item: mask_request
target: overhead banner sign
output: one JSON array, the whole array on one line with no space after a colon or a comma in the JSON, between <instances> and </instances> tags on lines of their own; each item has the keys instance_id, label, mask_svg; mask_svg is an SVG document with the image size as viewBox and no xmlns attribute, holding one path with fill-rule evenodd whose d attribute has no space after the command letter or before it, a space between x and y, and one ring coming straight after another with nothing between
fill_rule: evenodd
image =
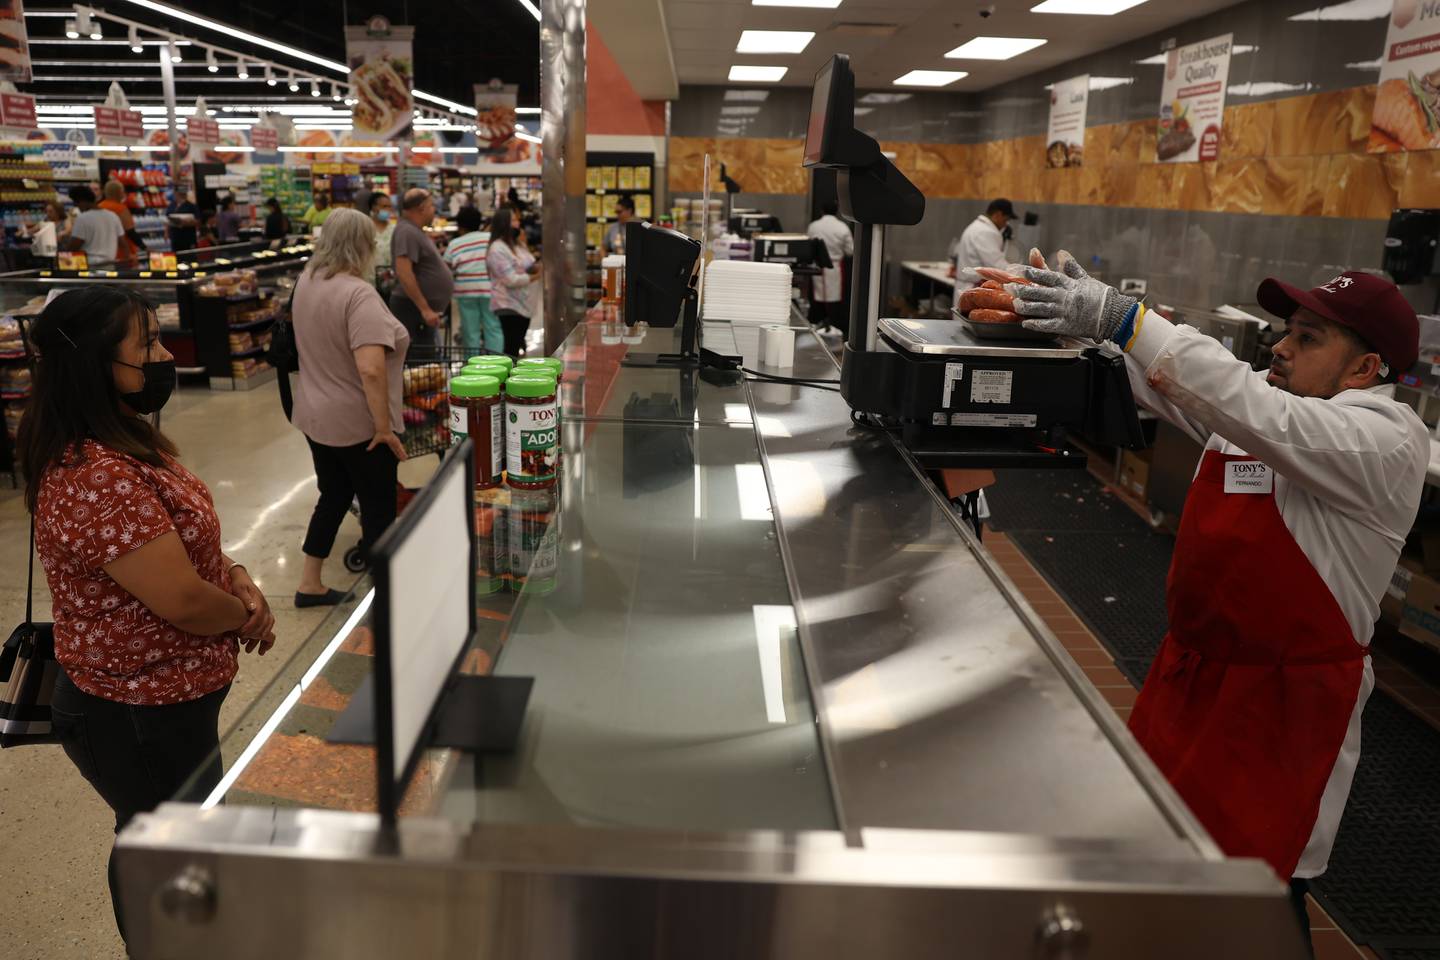
<instances>
[{"instance_id":1,"label":"overhead banner sign","mask_svg":"<svg viewBox=\"0 0 1440 960\"><path fill-rule=\"evenodd\" d=\"M474 84L474 101L477 112L476 127L476 136L480 157L487 159L502 159L515 136L517 117L518 85L493 82L486 84Z\"/></svg>"},{"instance_id":2,"label":"overhead banner sign","mask_svg":"<svg viewBox=\"0 0 1440 960\"><path fill-rule=\"evenodd\" d=\"M1372 118L1368 149L1376 153L1406 150L1426 150L1440 147L1440 10L1435 4L1401 0L1392 7Z\"/></svg>"},{"instance_id":3,"label":"overhead banner sign","mask_svg":"<svg viewBox=\"0 0 1440 960\"><path fill-rule=\"evenodd\" d=\"M278 131L272 127L264 126L253 126L250 131L250 143L256 152L271 153L278 151L279 141Z\"/></svg>"},{"instance_id":4,"label":"overhead banner sign","mask_svg":"<svg viewBox=\"0 0 1440 960\"><path fill-rule=\"evenodd\" d=\"M351 69L349 77L353 96L358 101L352 108L352 127L357 136L385 141L406 137L413 124L413 26L392 26L385 17L371 17L366 26L346 26L347 61Z\"/></svg>"},{"instance_id":5,"label":"overhead banner sign","mask_svg":"<svg viewBox=\"0 0 1440 960\"><path fill-rule=\"evenodd\" d=\"M1090 79L1088 74L1055 83L1051 89L1049 121L1047 129L1046 166L1050 168L1074 167L1083 166L1083 158Z\"/></svg>"},{"instance_id":6,"label":"overhead banner sign","mask_svg":"<svg viewBox=\"0 0 1440 960\"><path fill-rule=\"evenodd\" d=\"M15 129L32 130L37 128L36 99L31 95L15 93L0 93L0 126Z\"/></svg>"},{"instance_id":7,"label":"overhead banner sign","mask_svg":"<svg viewBox=\"0 0 1440 960\"><path fill-rule=\"evenodd\" d=\"M1173 49L1167 54L1157 134L1157 160L1161 162L1179 162L1215 160L1218 156L1232 47L1233 33Z\"/></svg>"},{"instance_id":8,"label":"overhead banner sign","mask_svg":"<svg viewBox=\"0 0 1440 960\"><path fill-rule=\"evenodd\" d=\"M123 139L140 140L144 135L143 115L136 111L99 106L95 106L94 111L96 133L98 137L109 137Z\"/></svg>"},{"instance_id":9,"label":"overhead banner sign","mask_svg":"<svg viewBox=\"0 0 1440 960\"><path fill-rule=\"evenodd\" d=\"M206 117L192 116L187 119L187 133L191 144L217 144L221 142L219 121Z\"/></svg>"},{"instance_id":10,"label":"overhead banner sign","mask_svg":"<svg viewBox=\"0 0 1440 960\"><path fill-rule=\"evenodd\" d=\"M24 19L23 0L8 0L0 5L0 79L14 83L27 83L33 80L27 32Z\"/></svg>"}]
</instances>

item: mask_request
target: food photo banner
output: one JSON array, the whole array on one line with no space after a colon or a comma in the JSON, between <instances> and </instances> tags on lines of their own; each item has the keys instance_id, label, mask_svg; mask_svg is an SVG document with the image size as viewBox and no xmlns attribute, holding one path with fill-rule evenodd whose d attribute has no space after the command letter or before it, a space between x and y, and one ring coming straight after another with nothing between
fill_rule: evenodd
<instances>
[{"instance_id":1,"label":"food photo banner","mask_svg":"<svg viewBox=\"0 0 1440 960\"><path fill-rule=\"evenodd\" d=\"M1050 92L1050 108L1046 142L1046 167L1051 168L1074 167L1083 166L1083 157L1090 79L1088 74L1055 83Z\"/></svg>"},{"instance_id":2,"label":"food photo banner","mask_svg":"<svg viewBox=\"0 0 1440 960\"><path fill-rule=\"evenodd\" d=\"M352 125L356 137L383 143L407 137L413 122L413 27L392 25L383 17L373 17L363 26L346 26L347 61L351 69L349 77L353 96L358 102L352 107Z\"/></svg>"},{"instance_id":3,"label":"food photo banner","mask_svg":"<svg viewBox=\"0 0 1440 960\"><path fill-rule=\"evenodd\" d=\"M1172 49L1168 52L1160 106L1156 157L1159 162L1182 162L1215 160L1218 156L1232 46L1233 34L1225 35Z\"/></svg>"},{"instance_id":4,"label":"food photo banner","mask_svg":"<svg viewBox=\"0 0 1440 960\"><path fill-rule=\"evenodd\" d=\"M32 81L32 69L22 0L0 0L0 80L16 83L27 83Z\"/></svg>"},{"instance_id":5,"label":"food photo banner","mask_svg":"<svg viewBox=\"0 0 1440 960\"><path fill-rule=\"evenodd\" d=\"M1368 148L1373 153L1440 148L1440 3L1415 0L1396 0L1392 7L1373 112Z\"/></svg>"}]
</instances>

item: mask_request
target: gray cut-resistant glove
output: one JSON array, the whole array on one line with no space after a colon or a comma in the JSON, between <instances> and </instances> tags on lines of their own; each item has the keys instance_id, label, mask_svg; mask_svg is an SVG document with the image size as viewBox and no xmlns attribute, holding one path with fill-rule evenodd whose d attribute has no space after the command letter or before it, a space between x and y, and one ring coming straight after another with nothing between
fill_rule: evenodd
<instances>
[{"instance_id":1,"label":"gray cut-resistant glove","mask_svg":"<svg viewBox=\"0 0 1440 960\"><path fill-rule=\"evenodd\" d=\"M1062 250L1057 257L1063 274L1040 267L1026 266L1023 274L1030 284L1007 284L1005 289L1015 297L1015 312L1029 318L1024 323L1025 328L1041 332L1087 338L1099 341L1112 339L1137 300L1088 275L1070 254Z\"/></svg>"}]
</instances>

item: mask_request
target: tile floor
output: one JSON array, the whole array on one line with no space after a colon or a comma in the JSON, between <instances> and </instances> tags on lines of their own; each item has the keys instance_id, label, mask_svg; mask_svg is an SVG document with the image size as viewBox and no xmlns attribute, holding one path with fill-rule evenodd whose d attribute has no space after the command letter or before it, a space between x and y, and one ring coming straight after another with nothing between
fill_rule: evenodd
<instances>
[{"instance_id":1,"label":"tile floor","mask_svg":"<svg viewBox=\"0 0 1440 960\"><path fill-rule=\"evenodd\" d=\"M1001 567L1119 717L1128 721L1138 692L1117 668L1106 650L1012 542L1001 533L985 529L983 542ZM1367 948L1354 945L1312 898L1308 903L1311 917L1311 931L1317 960L1350 960L1361 957L1376 960L1376 955Z\"/></svg>"}]
</instances>

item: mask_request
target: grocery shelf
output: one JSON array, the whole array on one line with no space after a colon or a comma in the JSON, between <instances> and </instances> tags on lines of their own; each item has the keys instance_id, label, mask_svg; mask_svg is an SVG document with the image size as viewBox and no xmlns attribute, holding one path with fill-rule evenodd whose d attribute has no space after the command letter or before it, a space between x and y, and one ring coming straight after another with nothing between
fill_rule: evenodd
<instances>
[{"instance_id":1,"label":"grocery shelf","mask_svg":"<svg viewBox=\"0 0 1440 960\"><path fill-rule=\"evenodd\" d=\"M234 352L230 353L231 360L238 359L242 359L261 354L269 348L263 346L257 347L238 353Z\"/></svg>"},{"instance_id":2,"label":"grocery shelf","mask_svg":"<svg viewBox=\"0 0 1440 960\"><path fill-rule=\"evenodd\" d=\"M272 316L265 318L238 324L230 324L228 328L231 332L236 332L245 331L272 324L279 316Z\"/></svg>"}]
</instances>

